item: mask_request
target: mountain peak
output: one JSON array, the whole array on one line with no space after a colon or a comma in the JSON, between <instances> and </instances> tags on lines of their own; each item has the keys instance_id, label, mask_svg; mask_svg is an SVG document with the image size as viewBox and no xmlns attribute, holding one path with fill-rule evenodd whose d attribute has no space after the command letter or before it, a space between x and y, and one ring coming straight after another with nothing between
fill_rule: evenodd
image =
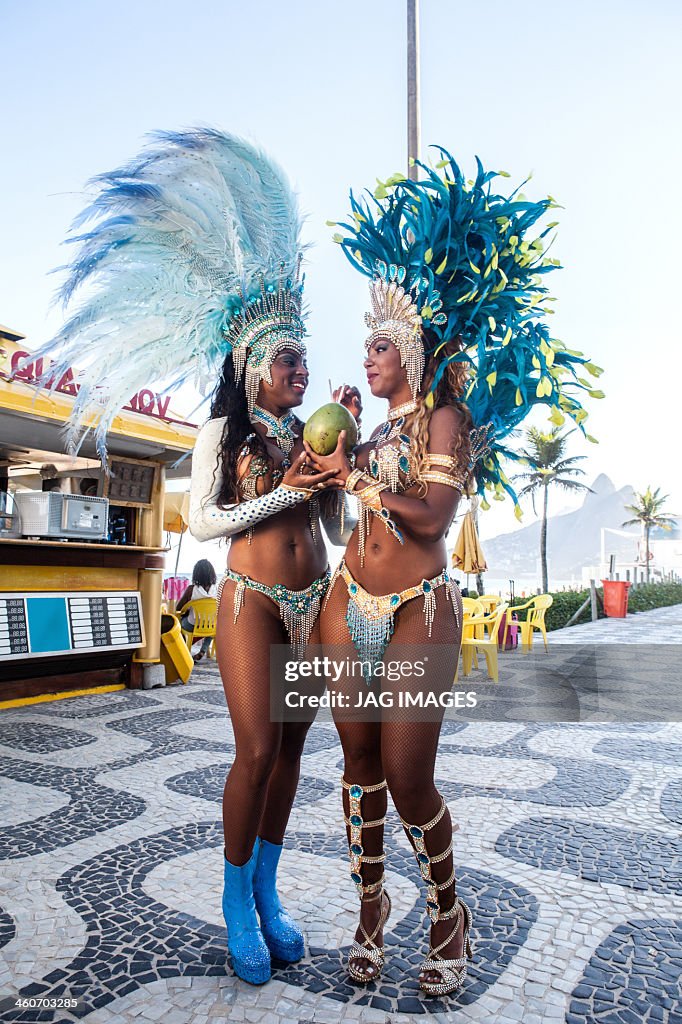
<instances>
[{"instance_id":1,"label":"mountain peak","mask_svg":"<svg viewBox=\"0 0 682 1024\"><path fill-rule=\"evenodd\" d=\"M602 529L613 530L619 535L627 515L625 508L631 489L629 484L617 491L609 477L604 473L599 473L592 483L592 493L587 494L582 506L566 513L551 515L548 521L547 541L550 576L558 579L579 578L583 566L597 564L600 557ZM486 539L484 545L488 566L500 577L531 575L536 572L540 543L540 522L537 521L512 533ZM628 550L627 559L631 558L639 535L635 531L630 538L620 538L618 551Z\"/></svg>"},{"instance_id":2,"label":"mountain peak","mask_svg":"<svg viewBox=\"0 0 682 1024\"><path fill-rule=\"evenodd\" d=\"M587 493L585 497L584 504L597 499L603 498L616 492L615 486L609 477L604 473L600 473L595 479L591 485L591 489L593 493Z\"/></svg>"}]
</instances>

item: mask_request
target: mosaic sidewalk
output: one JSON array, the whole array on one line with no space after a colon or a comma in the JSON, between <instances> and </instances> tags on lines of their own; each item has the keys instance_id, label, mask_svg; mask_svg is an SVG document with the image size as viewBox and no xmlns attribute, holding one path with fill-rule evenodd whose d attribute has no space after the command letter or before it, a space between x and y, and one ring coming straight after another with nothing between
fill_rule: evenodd
<instances>
[{"instance_id":1,"label":"mosaic sidewalk","mask_svg":"<svg viewBox=\"0 0 682 1024\"><path fill-rule=\"evenodd\" d=\"M416 1021L564 1022L568 1024L682 1024L682 725L444 723L436 776L460 830L453 839L461 893L474 909L474 962L457 998L422 999L415 970L426 949L421 897L413 858L392 807L387 828L387 880L394 906L387 930L387 968L379 981L363 989L349 985L342 964L356 924L357 899L349 879L345 843L340 827L340 750L332 724L320 719L310 732L280 875L286 903L305 928L309 954L299 965L276 967L272 982L257 990L237 980L227 966L220 908L222 875L219 801L234 747L219 678L211 666L195 673L189 686L77 698L0 712L0 860L0 1020L95 1024L245 1022L276 1024L336 1024L339 1020L399 1024ZM575 629L575 641L634 626L643 639L682 640L682 606ZM37 998L78 1000L77 1008L16 1007Z\"/></svg>"},{"instance_id":2,"label":"mosaic sidewalk","mask_svg":"<svg viewBox=\"0 0 682 1024\"><path fill-rule=\"evenodd\" d=\"M592 623L581 624L565 629L554 631L551 635L554 640L562 643L602 642L624 644L646 644L652 642L664 644L682 644L682 605L675 605L627 615L626 619L616 619L604 618Z\"/></svg>"}]
</instances>

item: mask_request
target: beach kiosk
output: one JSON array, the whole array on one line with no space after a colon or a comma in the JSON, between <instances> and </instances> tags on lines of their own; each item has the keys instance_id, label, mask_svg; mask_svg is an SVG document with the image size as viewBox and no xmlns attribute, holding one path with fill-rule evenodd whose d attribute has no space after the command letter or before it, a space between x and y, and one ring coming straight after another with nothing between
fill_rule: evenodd
<instances>
[{"instance_id":1,"label":"beach kiosk","mask_svg":"<svg viewBox=\"0 0 682 1024\"><path fill-rule=\"evenodd\" d=\"M35 387L44 368L37 361L13 376L29 352L20 333L0 326L0 705L71 692L106 688L141 687L159 675L162 585L164 565L163 522L165 485L169 477L188 477L197 428L172 414L168 397L143 388L117 416L108 435L108 474L103 471L91 440L86 439L76 458L66 452L65 427L78 389L71 371L65 373L52 393Z\"/></svg>"}]
</instances>

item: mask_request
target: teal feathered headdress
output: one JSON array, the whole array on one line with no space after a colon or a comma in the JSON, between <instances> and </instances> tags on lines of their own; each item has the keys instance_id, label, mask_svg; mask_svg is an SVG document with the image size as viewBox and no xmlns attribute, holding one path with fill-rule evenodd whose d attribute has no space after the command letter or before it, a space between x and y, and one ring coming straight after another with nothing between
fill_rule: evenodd
<instances>
[{"instance_id":1,"label":"teal feathered headdress","mask_svg":"<svg viewBox=\"0 0 682 1024\"><path fill-rule=\"evenodd\" d=\"M70 305L75 294L87 289L86 298L51 341L36 354L53 360L43 382L54 387L66 370L76 364L78 392L70 423L70 445L76 447L86 426L93 423L100 457L106 456L106 435L116 414L140 387L162 382L169 391L189 381L205 392L215 386L227 352L232 353L237 381L243 377L250 409L276 352L285 346L303 351L300 221L296 198L281 168L257 147L232 135L204 127L177 132L155 132L152 144L127 165L92 179L97 194L76 220L68 242L76 249L58 298Z\"/></svg>"},{"instance_id":2,"label":"teal feathered headdress","mask_svg":"<svg viewBox=\"0 0 682 1024\"><path fill-rule=\"evenodd\" d=\"M516 495L502 468L501 459L517 457L503 442L538 403L552 407L551 422L561 424L567 414L582 428L587 415L575 393L587 390L594 398L603 396L578 374L583 369L597 377L601 370L551 336L546 321L553 301L545 284L546 276L561 264L547 255L546 238L557 223L537 224L556 204L551 198L531 203L516 189L509 197L499 193L493 182L505 174L485 171L477 157L476 180L468 182L450 153L436 146L442 157L434 170L419 161L424 177L416 182L397 174L379 186L371 198L358 200L350 193L352 221L338 224L345 231L334 236L353 266L375 280L372 293L373 313L367 320L375 335L388 323L408 372L422 373L409 363L409 338L415 351L420 339L439 364L429 392L434 392L449 362L468 362L472 375L463 399L470 409L475 427L488 439L487 452L474 469L479 493L493 491L498 499L509 493L517 505ZM444 354L445 343L460 336L463 348L455 354ZM418 328L429 328L430 346Z\"/></svg>"}]
</instances>

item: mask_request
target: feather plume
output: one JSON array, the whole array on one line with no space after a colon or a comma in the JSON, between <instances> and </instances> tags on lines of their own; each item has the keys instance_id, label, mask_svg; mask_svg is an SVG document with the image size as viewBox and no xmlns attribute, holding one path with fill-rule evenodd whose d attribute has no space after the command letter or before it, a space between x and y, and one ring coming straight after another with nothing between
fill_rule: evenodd
<instances>
[{"instance_id":1,"label":"feather plume","mask_svg":"<svg viewBox=\"0 0 682 1024\"><path fill-rule=\"evenodd\" d=\"M83 289L87 295L54 338L36 354L54 361L42 383L54 387L66 369L76 365L78 392L69 427L69 447L77 449L94 415L97 449L103 458L106 453L106 435L115 416L141 386L161 383L168 392L191 380L203 392L231 348L224 334L234 313L241 309L244 300L261 293L261 279L275 287L282 276L294 279L301 251L300 236L301 222L296 198L282 170L263 151L240 138L203 126L178 132L153 132L151 145L125 166L93 177L94 198L75 220L67 243L76 249L57 297L67 307Z\"/></svg>"},{"instance_id":2,"label":"feather plume","mask_svg":"<svg viewBox=\"0 0 682 1024\"><path fill-rule=\"evenodd\" d=\"M595 376L599 371L580 352L569 352L561 342L551 337L547 321L552 301L545 283L546 275L558 267L560 261L548 258L545 240L555 225L535 226L556 203L550 197L533 203L521 197L518 188L506 197L493 186L498 173L485 171L478 157L476 179L468 182L452 156L441 147L435 147L440 158L434 169L418 161L424 177L414 182L396 174L363 199L350 195L351 219L337 225L344 231L334 236L353 266L367 276L402 280L422 321L436 339L431 352L437 357L447 341L460 336L464 352L441 357L431 388L435 390L450 361L468 362L473 377L464 397L477 428L491 426L489 451L475 469L479 490L506 491L516 502L516 495L502 469L502 460L515 456L503 443L536 405L552 406L554 417L571 416L583 432L586 413L574 393L584 391L600 398L578 374L583 365Z\"/></svg>"}]
</instances>

